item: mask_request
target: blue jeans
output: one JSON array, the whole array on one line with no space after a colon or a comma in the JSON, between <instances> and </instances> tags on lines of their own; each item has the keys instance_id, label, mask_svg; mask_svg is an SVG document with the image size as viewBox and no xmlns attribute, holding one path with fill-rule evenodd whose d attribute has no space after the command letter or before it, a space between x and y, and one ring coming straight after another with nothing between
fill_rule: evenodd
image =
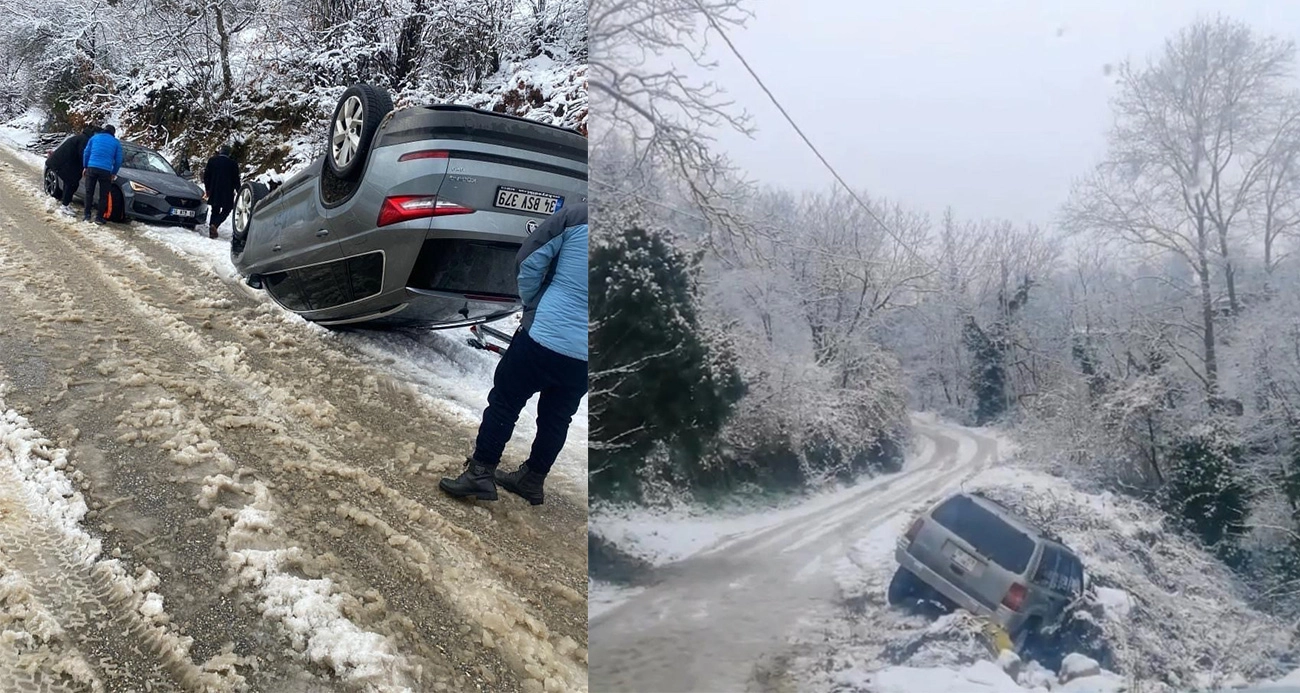
<instances>
[{"instance_id":1,"label":"blue jeans","mask_svg":"<svg viewBox=\"0 0 1300 693\"><path fill-rule=\"evenodd\" d=\"M549 472L565 442L570 422L588 388L588 362L557 353L539 344L521 330L513 337L494 374L494 382L477 436L474 457L480 463L492 465L498 464L505 446L511 437L520 411L534 394L540 394L537 406L537 433L526 465L534 472L543 475Z\"/></svg>"}]
</instances>

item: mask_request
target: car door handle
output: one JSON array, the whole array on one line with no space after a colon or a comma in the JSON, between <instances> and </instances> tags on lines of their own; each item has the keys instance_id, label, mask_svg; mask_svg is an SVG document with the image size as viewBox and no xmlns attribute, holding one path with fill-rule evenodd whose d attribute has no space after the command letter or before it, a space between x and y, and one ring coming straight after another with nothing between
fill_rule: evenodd
<instances>
[{"instance_id":1,"label":"car door handle","mask_svg":"<svg viewBox=\"0 0 1300 693\"><path fill-rule=\"evenodd\" d=\"M281 250L282 246L278 244L272 248L273 252L277 252Z\"/></svg>"},{"instance_id":2,"label":"car door handle","mask_svg":"<svg viewBox=\"0 0 1300 693\"><path fill-rule=\"evenodd\" d=\"M316 237L321 238L326 236L330 233L328 229L320 229L315 234Z\"/></svg>"}]
</instances>

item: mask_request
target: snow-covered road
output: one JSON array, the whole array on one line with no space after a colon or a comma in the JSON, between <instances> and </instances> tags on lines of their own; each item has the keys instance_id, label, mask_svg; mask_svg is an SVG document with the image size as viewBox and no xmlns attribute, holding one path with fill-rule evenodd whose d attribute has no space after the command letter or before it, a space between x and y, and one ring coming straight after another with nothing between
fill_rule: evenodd
<instances>
[{"instance_id":1,"label":"snow-covered road","mask_svg":"<svg viewBox=\"0 0 1300 693\"><path fill-rule=\"evenodd\" d=\"M235 288L226 278L156 234L186 232L74 223L49 211L30 162L0 148L0 417L0 579L0 690L504 691L586 690L585 499L573 483L536 509L507 494L495 505L451 502L435 488L439 475L458 472L475 432L465 402L446 402L458 383L420 375L391 343L332 335ZM438 353L450 366L472 366L478 354Z\"/></svg>"},{"instance_id":2,"label":"snow-covered road","mask_svg":"<svg viewBox=\"0 0 1300 693\"><path fill-rule=\"evenodd\" d=\"M590 630L592 652L591 677L593 689L605 691L746 691L761 662L778 656L801 620L815 613L835 608L836 588L831 569L862 536L960 486L965 479L997 462L1000 452L997 439L966 428L918 419L913 426L920 440L903 471L882 476L830 498L822 498L780 513L778 521L729 535L690 558L660 568L659 582L591 619Z\"/></svg>"}]
</instances>

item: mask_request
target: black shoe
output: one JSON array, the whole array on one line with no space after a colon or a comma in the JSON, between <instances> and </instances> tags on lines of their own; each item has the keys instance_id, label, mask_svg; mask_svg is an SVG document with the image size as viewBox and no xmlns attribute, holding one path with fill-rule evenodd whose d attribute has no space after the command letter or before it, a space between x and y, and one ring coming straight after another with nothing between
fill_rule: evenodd
<instances>
[{"instance_id":1,"label":"black shoe","mask_svg":"<svg viewBox=\"0 0 1300 693\"><path fill-rule=\"evenodd\" d=\"M465 471L456 479L442 478L438 486L445 492L455 497L466 497L471 496L481 500L497 500L497 493L493 474L497 465L486 465L471 458L467 458Z\"/></svg>"},{"instance_id":2,"label":"black shoe","mask_svg":"<svg viewBox=\"0 0 1300 693\"><path fill-rule=\"evenodd\" d=\"M106 220L102 218L97 218L94 223L98 225L104 225L106 222Z\"/></svg>"},{"instance_id":3,"label":"black shoe","mask_svg":"<svg viewBox=\"0 0 1300 693\"><path fill-rule=\"evenodd\" d=\"M543 487L545 476L534 472L524 462L516 470L508 473L497 471L495 477L498 484L502 487L526 500L532 505L540 505L544 502Z\"/></svg>"}]
</instances>

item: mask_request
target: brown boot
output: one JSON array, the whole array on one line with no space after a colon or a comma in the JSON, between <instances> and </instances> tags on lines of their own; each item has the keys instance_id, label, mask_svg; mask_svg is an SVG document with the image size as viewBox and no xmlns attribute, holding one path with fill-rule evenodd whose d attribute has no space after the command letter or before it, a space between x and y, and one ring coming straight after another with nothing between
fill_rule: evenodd
<instances>
[{"instance_id":1,"label":"brown boot","mask_svg":"<svg viewBox=\"0 0 1300 693\"><path fill-rule=\"evenodd\" d=\"M218 239L218 229L216 225L209 225L209 237L212 239Z\"/></svg>"}]
</instances>

